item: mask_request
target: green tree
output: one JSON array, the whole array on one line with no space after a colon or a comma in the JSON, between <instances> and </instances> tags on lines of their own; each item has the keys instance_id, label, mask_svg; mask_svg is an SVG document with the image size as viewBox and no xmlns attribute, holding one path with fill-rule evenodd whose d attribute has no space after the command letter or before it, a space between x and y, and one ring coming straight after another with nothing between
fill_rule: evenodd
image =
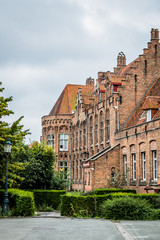
<instances>
[{"instance_id":1,"label":"green tree","mask_svg":"<svg viewBox=\"0 0 160 240\"><path fill-rule=\"evenodd\" d=\"M4 88L0 87L0 92L1 93L0 98L0 187L4 187L5 177L5 165L6 159L3 148L4 146L5 141L9 138L12 144L14 150L14 147L18 147L19 144L23 142L24 138L28 133L29 135L29 130L26 130L22 131L24 126L20 124L20 120L21 121L23 117L21 117L16 121L11 124L7 123L9 122L4 121L4 117L8 116L15 113L13 111L8 109L8 105L13 99L12 97L6 98L2 95L4 90ZM23 169L23 167L21 164L17 164L17 161L14 159L12 159L9 164L8 173L8 181L11 187L16 180L17 179L21 180L17 174L18 170ZM3 84L0 81L0 86Z\"/></svg>"},{"instance_id":2,"label":"green tree","mask_svg":"<svg viewBox=\"0 0 160 240\"><path fill-rule=\"evenodd\" d=\"M52 181L54 174L54 167L56 159L56 155L52 147L47 145L42 144L44 143L38 144L36 141L29 149L29 157L26 168L23 172L24 181L22 183L21 187L24 189L50 189L51 187Z\"/></svg>"}]
</instances>

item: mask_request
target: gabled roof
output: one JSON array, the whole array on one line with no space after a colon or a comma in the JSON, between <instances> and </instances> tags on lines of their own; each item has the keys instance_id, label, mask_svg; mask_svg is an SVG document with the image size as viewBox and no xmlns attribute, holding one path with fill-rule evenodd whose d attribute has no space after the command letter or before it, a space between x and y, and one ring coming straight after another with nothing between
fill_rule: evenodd
<instances>
[{"instance_id":1,"label":"gabled roof","mask_svg":"<svg viewBox=\"0 0 160 240\"><path fill-rule=\"evenodd\" d=\"M130 63L131 64L125 65L127 66L123 68L118 74L119 76L123 77L128 73L129 73L131 69L135 64L135 62L140 58L138 58L136 59Z\"/></svg>"},{"instance_id":2,"label":"gabled roof","mask_svg":"<svg viewBox=\"0 0 160 240\"><path fill-rule=\"evenodd\" d=\"M141 117L144 111L144 110L151 109L158 109L157 103L158 104L159 104L159 100L160 96L156 96L159 95L159 90L157 93L156 89L158 85L159 88L160 84L160 79L155 79L157 80L153 81L142 98L141 99L131 114L126 122L122 128L122 130L126 128L127 128L140 124L144 123L147 120L145 120ZM151 107L152 105L152 108L148 108L150 104L150 106ZM155 115L154 118L152 119L155 119ZM148 100L147 98L148 96ZM156 118L158 118L157 116ZM158 117L158 114L157 115Z\"/></svg>"},{"instance_id":3,"label":"gabled roof","mask_svg":"<svg viewBox=\"0 0 160 240\"><path fill-rule=\"evenodd\" d=\"M67 84L54 106L50 112L49 115L67 114L71 114L73 110L74 111L75 111L77 95L79 87L80 88L82 89L82 94L88 96L90 95L94 87L95 86L77 85L71 84Z\"/></svg>"}]
</instances>

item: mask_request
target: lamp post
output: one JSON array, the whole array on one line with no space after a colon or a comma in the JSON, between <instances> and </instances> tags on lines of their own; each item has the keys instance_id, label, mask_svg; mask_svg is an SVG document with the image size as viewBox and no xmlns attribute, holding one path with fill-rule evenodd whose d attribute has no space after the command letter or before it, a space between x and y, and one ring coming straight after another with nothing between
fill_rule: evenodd
<instances>
[{"instance_id":1,"label":"lamp post","mask_svg":"<svg viewBox=\"0 0 160 240\"><path fill-rule=\"evenodd\" d=\"M8 156L10 152L11 154L11 143L8 139L4 145L4 153L6 153L6 175L5 184L5 188L4 203L3 210L4 214L5 214L8 208L8 202L9 204L8 195Z\"/></svg>"}]
</instances>

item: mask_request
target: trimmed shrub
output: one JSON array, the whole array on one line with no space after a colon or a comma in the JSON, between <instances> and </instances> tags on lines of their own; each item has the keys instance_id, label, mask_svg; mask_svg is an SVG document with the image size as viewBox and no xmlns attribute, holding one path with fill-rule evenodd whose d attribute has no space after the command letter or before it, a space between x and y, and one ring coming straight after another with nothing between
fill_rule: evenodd
<instances>
[{"instance_id":1,"label":"trimmed shrub","mask_svg":"<svg viewBox=\"0 0 160 240\"><path fill-rule=\"evenodd\" d=\"M144 194L140 194L124 193L112 193L111 195L110 193L111 199L123 197L126 197L127 196L141 200L143 200L144 199L149 201L153 208L158 209L156 208L160 208L160 194L150 193L151 194L142 193Z\"/></svg>"},{"instance_id":2,"label":"trimmed shrub","mask_svg":"<svg viewBox=\"0 0 160 240\"><path fill-rule=\"evenodd\" d=\"M52 208L56 210L59 206L61 201L61 195L67 194L65 190L33 190L34 197L36 206L38 208L44 206L52 207Z\"/></svg>"},{"instance_id":3,"label":"trimmed shrub","mask_svg":"<svg viewBox=\"0 0 160 240\"><path fill-rule=\"evenodd\" d=\"M136 194L136 190L130 189L96 189L95 191L95 195L102 195L107 194L114 193L118 192L117 193L119 192L124 193L131 193Z\"/></svg>"},{"instance_id":4,"label":"trimmed shrub","mask_svg":"<svg viewBox=\"0 0 160 240\"><path fill-rule=\"evenodd\" d=\"M115 198L115 199L105 201L101 206L100 210L101 212L101 216L107 219L120 220L150 220L153 216L152 205L147 200L143 199L140 200L138 199L126 196L126 197Z\"/></svg>"},{"instance_id":5,"label":"trimmed shrub","mask_svg":"<svg viewBox=\"0 0 160 240\"><path fill-rule=\"evenodd\" d=\"M75 216L73 217L82 216L92 217L99 216L99 206L106 200L111 198L112 197L108 194L108 195L99 196L101 195L82 196L71 196L63 195L61 198L61 215L64 216Z\"/></svg>"},{"instance_id":6,"label":"trimmed shrub","mask_svg":"<svg viewBox=\"0 0 160 240\"><path fill-rule=\"evenodd\" d=\"M9 198L9 205L12 211L12 214L15 216L33 216L35 211L35 206L34 197L32 192L15 189L10 189L8 190Z\"/></svg>"},{"instance_id":7,"label":"trimmed shrub","mask_svg":"<svg viewBox=\"0 0 160 240\"><path fill-rule=\"evenodd\" d=\"M92 191L89 191L82 193L82 196L95 195L95 190L90 190Z\"/></svg>"},{"instance_id":8,"label":"trimmed shrub","mask_svg":"<svg viewBox=\"0 0 160 240\"><path fill-rule=\"evenodd\" d=\"M30 191L25 191L17 189L8 189L9 207L9 208L12 212L12 215L17 216L33 216L35 211L35 205L34 200L33 193L29 192ZM0 190L0 202L1 206L3 206L4 198L4 190Z\"/></svg>"},{"instance_id":9,"label":"trimmed shrub","mask_svg":"<svg viewBox=\"0 0 160 240\"><path fill-rule=\"evenodd\" d=\"M80 216L86 217L84 216L93 217L95 213L95 204L94 202L95 200L93 196L69 196L63 195L61 198L61 215L64 216L71 216L75 217Z\"/></svg>"},{"instance_id":10,"label":"trimmed shrub","mask_svg":"<svg viewBox=\"0 0 160 240\"><path fill-rule=\"evenodd\" d=\"M148 218L146 219L149 219L149 215L152 220L153 218L158 219L158 213L160 217L160 215L159 211L158 211L160 207L159 205L160 201L160 194L138 194L126 193L122 193L118 192L120 193L114 193L102 195L81 196L65 195L64 194L61 198L61 215L66 216L72 216L76 217L79 216L86 217L84 216L93 217L99 217L102 215L101 206L102 205L104 201L108 200L115 201L121 198L125 199L128 198L134 200L138 202L145 201L151 206L149 211L148 214L149 214ZM155 212L154 209L158 209Z\"/></svg>"}]
</instances>

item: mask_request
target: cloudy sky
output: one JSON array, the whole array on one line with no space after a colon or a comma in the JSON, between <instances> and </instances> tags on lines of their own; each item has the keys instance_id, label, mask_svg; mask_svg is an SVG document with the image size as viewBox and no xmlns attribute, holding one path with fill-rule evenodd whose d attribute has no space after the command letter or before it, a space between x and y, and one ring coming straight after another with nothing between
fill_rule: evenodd
<instances>
[{"instance_id":1,"label":"cloudy sky","mask_svg":"<svg viewBox=\"0 0 160 240\"><path fill-rule=\"evenodd\" d=\"M40 139L41 133L41 117L48 114L66 84L85 84L86 78L91 77L96 79L98 71L112 71L115 66L118 53L122 51L125 53L128 63L135 59L139 54L143 53L143 48L147 47L147 42L150 41L150 34L151 28L156 28L160 29L160 0L136 0L132 1L128 0L6 0L8 1L0 0L0 80L5 88L4 96L13 96L13 101L9 106L16 114L7 118L8 122L12 122L22 116L24 116L23 124L25 129L30 129L32 135L26 139L26 143Z\"/></svg>"}]
</instances>

